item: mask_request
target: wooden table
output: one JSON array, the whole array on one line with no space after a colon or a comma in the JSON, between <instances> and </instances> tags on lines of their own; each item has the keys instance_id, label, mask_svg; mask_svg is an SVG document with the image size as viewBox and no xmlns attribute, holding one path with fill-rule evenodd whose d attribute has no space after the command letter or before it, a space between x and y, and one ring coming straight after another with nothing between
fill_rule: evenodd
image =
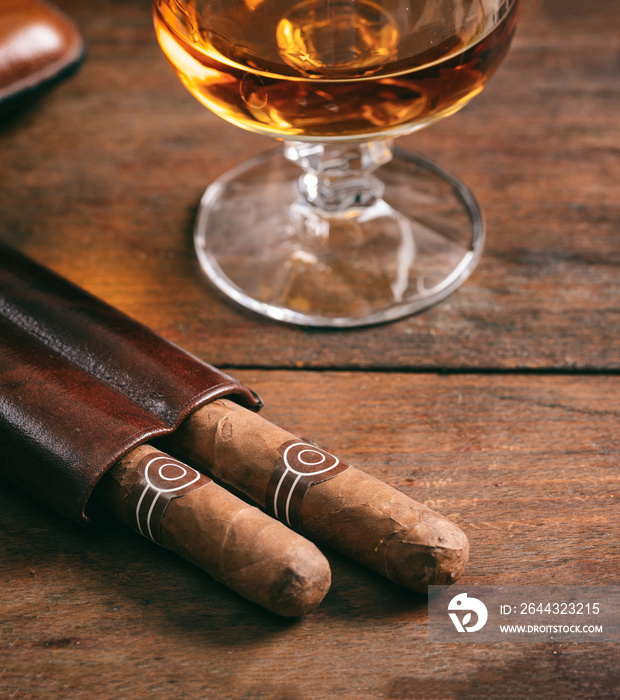
<instances>
[{"instance_id":1,"label":"wooden table","mask_svg":"<svg viewBox=\"0 0 620 700\"><path fill-rule=\"evenodd\" d=\"M155 44L147 0L57 0L81 25L90 47L81 72L0 125L0 238L117 306L179 344L242 379L263 396L267 418L305 436L454 519L469 535L472 553L464 584L616 584L620 567L618 511L620 320L619 266L620 190L620 4L615 0L524 0L519 31L509 58L483 94L459 114L399 142L446 165L473 188L487 217L489 240L479 269L457 293L431 311L383 326L341 333L289 328L249 315L225 303L202 279L193 256L190 228L203 187L227 169L273 145L269 139L240 131L207 112L184 91ZM428 642L426 601L328 550L335 583L320 609L303 620L283 621L236 596L190 565L128 531L90 533L69 525L2 481L0 491L0 697L15 698L425 698L619 698L618 646L599 643L440 644Z\"/></svg>"}]
</instances>

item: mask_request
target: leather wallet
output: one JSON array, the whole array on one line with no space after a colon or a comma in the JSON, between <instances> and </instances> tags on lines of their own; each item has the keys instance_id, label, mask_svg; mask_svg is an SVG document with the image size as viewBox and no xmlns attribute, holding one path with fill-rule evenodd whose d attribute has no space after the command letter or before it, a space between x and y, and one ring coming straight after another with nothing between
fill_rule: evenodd
<instances>
[{"instance_id":1,"label":"leather wallet","mask_svg":"<svg viewBox=\"0 0 620 700\"><path fill-rule=\"evenodd\" d=\"M259 398L248 388L54 273L0 243L0 474L55 510L75 521L88 524L87 502L95 486L107 469L131 449L153 438L170 434L190 413L209 402L225 396L255 411L262 405Z\"/></svg>"},{"instance_id":2,"label":"leather wallet","mask_svg":"<svg viewBox=\"0 0 620 700\"><path fill-rule=\"evenodd\" d=\"M68 74L78 66L85 54L85 45L80 32L74 22L58 9L43 0L0 0L0 109L4 110L33 95Z\"/></svg>"}]
</instances>

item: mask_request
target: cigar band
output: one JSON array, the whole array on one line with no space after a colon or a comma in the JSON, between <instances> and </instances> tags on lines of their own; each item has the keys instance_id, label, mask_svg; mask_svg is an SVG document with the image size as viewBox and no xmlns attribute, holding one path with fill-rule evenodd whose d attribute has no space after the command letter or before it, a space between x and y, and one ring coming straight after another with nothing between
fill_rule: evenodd
<instances>
[{"instance_id":1,"label":"cigar band","mask_svg":"<svg viewBox=\"0 0 620 700\"><path fill-rule=\"evenodd\" d=\"M154 452L148 455L141 460L137 468L141 480L131 490L128 502L133 513L133 527L144 536L161 545L161 525L164 514L171 500L190 493L212 482L212 480L189 466L163 453Z\"/></svg>"},{"instance_id":2,"label":"cigar band","mask_svg":"<svg viewBox=\"0 0 620 700\"><path fill-rule=\"evenodd\" d=\"M333 478L344 472L350 466L333 455L315 446L301 440L289 440L279 447L278 451L281 456L277 461L267 486L266 505L268 512L296 530L301 531L300 510L305 494L311 486Z\"/></svg>"}]
</instances>

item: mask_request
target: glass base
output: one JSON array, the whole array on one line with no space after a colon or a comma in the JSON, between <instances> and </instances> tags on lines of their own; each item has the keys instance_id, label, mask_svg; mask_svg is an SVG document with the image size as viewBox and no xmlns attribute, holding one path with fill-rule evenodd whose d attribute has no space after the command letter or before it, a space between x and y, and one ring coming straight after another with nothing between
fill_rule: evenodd
<instances>
[{"instance_id":1,"label":"glass base","mask_svg":"<svg viewBox=\"0 0 620 700\"><path fill-rule=\"evenodd\" d=\"M445 298L465 281L479 260L484 242L484 226L481 213L469 188L443 168L421 157L396 149L394 158L377 166L373 174L363 176L362 197L348 177L346 208L329 205L329 198L307 196L319 180L301 172L300 167L280 151L261 155L228 172L209 187L202 198L195 230L195 245L202 268L212 283L230 298L248 309L276 320L305 326L346 328L387 322L421 311Z\"/></svg>"}]
</instances>

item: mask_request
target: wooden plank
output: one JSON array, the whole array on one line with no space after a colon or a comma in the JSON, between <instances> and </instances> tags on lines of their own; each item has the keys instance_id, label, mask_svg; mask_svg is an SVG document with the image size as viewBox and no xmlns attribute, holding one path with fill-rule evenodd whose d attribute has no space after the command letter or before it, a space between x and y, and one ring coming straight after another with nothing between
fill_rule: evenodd
<instances>
[{"instance_id":1,"label":"wooden plank","mask_svg":"<svg viewBox=\"0 0 620 700\"><path fill-rule=\"evenodd\" d=\"M29 109L15 115L0 125L0 236L201 356L220 366L448 368L555 368L571 370L619 369L620 341L618 269L620 96L617 86L617 37L620 26L620 9L616 0L599 0L595 3L523 0L521 25L510 57L482 95L460 113L418 134L400 139L400 144L430 155L468 182L481 202L488 222L488 246L477 272L456 294L430 311L390 325L344 333L285 328L235 309L216 295L202 278L192 253L191 226L203 187L228 168L274 145L270 139L247 133L211 115L187 94L166 63L154 40L147 2L140 0L123 2L62 0L59 4L79 21L89 41L89 54L82 71Z\"/></svg>"},{"instance_id":2,"label":"wooden plank","mask_svg":"<svg viewBox=\"0 0 620 700\"><path fill-rule=\"evenodd\" d=\"M57 519L5 484L0 492L0 695L8 697L108 697L325 698L524 698L542 694L550 698L615 698L618 686L616 646L601 643L441 644L427 641L425 601L332 552L327 552L333 571L334 585L321 607L307 618L292 622L279 620L224 589L188 564L124 529L89 534ZM244 371L238 375L264 396L266 417L319 443L459 522L471 538L472 556L463 584L616 584L620 563L618 503L618 379L605 377L455 376L367 373Z\"/></svg>"}]
</instances>

